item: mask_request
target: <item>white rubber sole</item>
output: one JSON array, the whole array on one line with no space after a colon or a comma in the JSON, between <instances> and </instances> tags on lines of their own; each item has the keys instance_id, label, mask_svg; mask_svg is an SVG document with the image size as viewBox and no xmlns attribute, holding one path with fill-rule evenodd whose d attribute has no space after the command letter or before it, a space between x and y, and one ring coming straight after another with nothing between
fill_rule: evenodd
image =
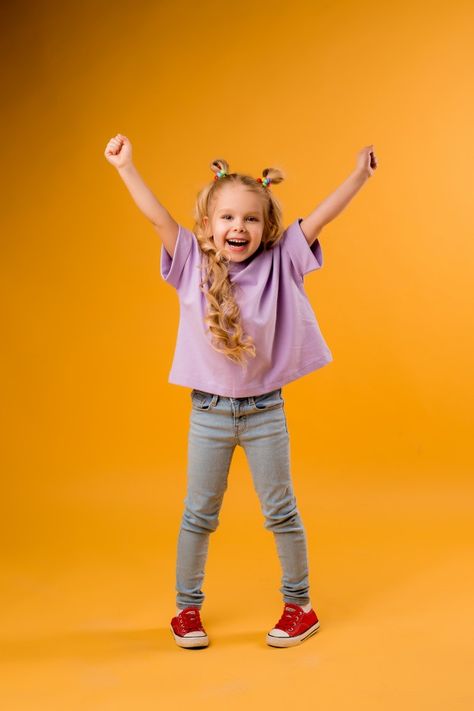
<instances>
[{"instance_id":1,"label":"white rubber sole","mask_svg":"<svg viewBox=\"0 0 474 711\"><path fill-rule=\"evenodd\" d=\"M182 636L176 635L171 625L170 628L177 645L181 647L186 648L207 647L209 644L209 640L207 635L203 636L184 637Z\"/></svg>"},{"instance_id":2,"label":"white rubber sole","mask_svg":"<svg viewBox=\"0 0 474 711\"><path fill-rule=\"evenodd\" d=\"M268 645L276 647L288 647L296 645L300 643L315 633L316 633L320 626L320 622L319 621L311 627L302 634L298 636L294 637L282 637L274 636L269 633L267 634L266 641Z\"/></svg>"}]
</instances>

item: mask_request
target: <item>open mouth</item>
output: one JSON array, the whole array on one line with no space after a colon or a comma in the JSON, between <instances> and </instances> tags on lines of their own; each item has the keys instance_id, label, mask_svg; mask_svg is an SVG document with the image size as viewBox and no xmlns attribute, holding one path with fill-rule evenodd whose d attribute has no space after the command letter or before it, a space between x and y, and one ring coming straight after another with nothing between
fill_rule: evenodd
<instances>
[{"instance_id":1,"label":"open mouth","mask_svg":"<svg viewBox=\"0 0 474 711\"><path fill-rule=\"evenodd\" d=\"M246 247L249 241L247 240L236 240L230 239L232 240L226 240L226 242L229 246L232 251L243 251Z\"/></svg>"}]
</instances>

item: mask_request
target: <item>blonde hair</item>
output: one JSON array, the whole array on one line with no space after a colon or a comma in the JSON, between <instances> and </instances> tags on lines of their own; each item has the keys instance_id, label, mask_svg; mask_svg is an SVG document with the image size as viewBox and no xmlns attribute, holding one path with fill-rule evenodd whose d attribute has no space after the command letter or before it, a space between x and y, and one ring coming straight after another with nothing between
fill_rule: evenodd
<instances>
[{"instance_id":1,"label":"blonde hair","mask_svg":"<svg viewBox=\"0 0 474 711\"><path fill-rule=\"evenodd\" d=\"M271 191L255 178L241 173L229 173L229 164L223 159L215 159L210 165L212 172L226 171L226 175L214 180L199 191L194 208L194 230L202 253L200 289L207 297L208 307L204 320L211 335L211 346L217 351L244 368L248 365L244 356L256 357L256 350L252 337L244 334L241 322L240 309L234 296L234 286L229 278L229 264L231 260L222 249L218 249L207 230L203 217L208 217L219 192L226 185L242 185L256 193L262 200L264 225L260 249L269 250L277 244L283 233L282 210L278 201ZM282 171L276 168L266 168L261 175L271 180L271 184L281 183L285 177Z\"/></svg>"}]
</instances>

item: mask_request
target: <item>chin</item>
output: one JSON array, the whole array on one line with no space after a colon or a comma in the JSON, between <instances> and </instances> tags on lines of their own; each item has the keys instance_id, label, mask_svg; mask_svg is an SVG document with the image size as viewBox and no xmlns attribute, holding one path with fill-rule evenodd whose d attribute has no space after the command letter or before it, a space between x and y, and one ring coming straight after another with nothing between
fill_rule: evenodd
<instances>
[{"instance_id":1,"label":"chin","mask_svg":"<svg viewBox=\"0 0 474 711\"><path fill-rule=\"evenodd\" d=\"M252 254L255 250L253 247L247 247L246 249L240 252L236 252L227 248L226 249L226 254L228 254L231 259L235 261L235 260L239 261L246 258Z\"/></svg>"}]
</instances>

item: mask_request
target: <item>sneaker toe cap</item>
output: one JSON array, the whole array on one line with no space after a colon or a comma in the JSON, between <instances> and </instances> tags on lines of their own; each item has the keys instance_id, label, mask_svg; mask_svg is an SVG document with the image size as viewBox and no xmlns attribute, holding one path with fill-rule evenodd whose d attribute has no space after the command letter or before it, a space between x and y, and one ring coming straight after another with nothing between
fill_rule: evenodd
<instances>
[{"instance_id":1,"label":"sneaker toe cap","mask_svg":"<svg viewBox=\"0 0 474 711\"><path fill-rule=\"evenodd\" d=\"M279 637L289 637L289 634L283 630L282 630L278 628L274 628L268 633L272 636Z\"/></svg>"}]
</instances>

